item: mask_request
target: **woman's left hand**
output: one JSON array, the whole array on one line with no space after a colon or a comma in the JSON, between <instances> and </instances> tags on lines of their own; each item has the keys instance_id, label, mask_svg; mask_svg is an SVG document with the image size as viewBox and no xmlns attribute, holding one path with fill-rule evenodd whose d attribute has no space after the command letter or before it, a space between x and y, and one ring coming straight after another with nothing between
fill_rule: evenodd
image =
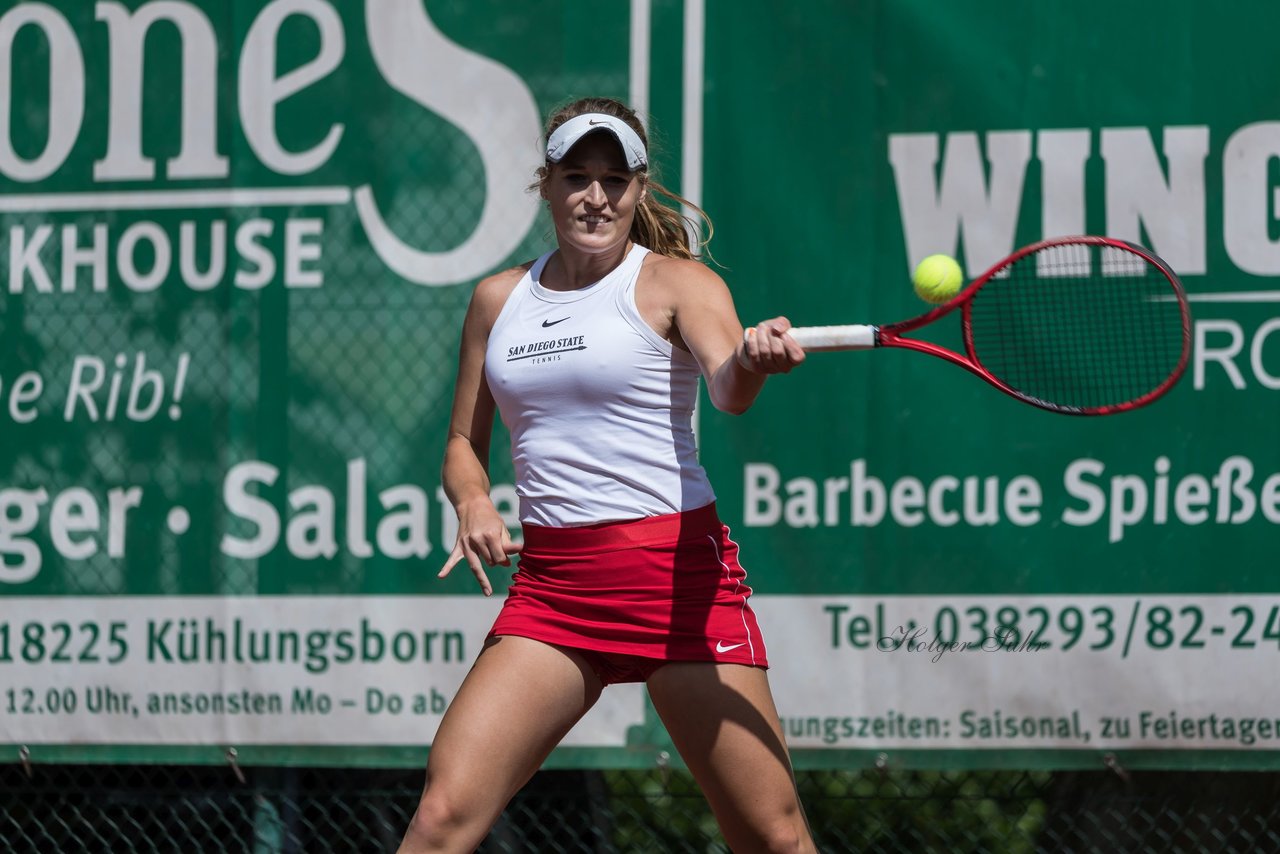
<instances>
[{"instance_id":1,"label":"woman's left hand","mask_svg":"<svg viewBox=\"0 0 1280 854\"><path fill-rule=\"evenodd\" d=\"M735 354L737 362L742 368L755 373L764 374L787 373L805 360L805 350L786 332L792 327L786 317L776 317L762 322L753 327L746 328Z\"/></svg>"}]
</instances>

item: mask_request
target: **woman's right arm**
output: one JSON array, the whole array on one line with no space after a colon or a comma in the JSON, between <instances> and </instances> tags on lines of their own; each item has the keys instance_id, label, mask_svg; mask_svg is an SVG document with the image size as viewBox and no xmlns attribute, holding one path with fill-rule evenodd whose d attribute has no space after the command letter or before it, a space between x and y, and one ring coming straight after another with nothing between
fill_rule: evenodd
<instances>
[{"instance_id":1,"label":"woman's right arm","mask_svg":"<svg viewBox=\"0 0 1280 854\"><path fill-rule=\"evenodd\" d=\"M522 268L503 272L480 282L472 296L464 324L460 349L458 373L442 470L442 486L458 517L458 534L453 550L437 576L443 578L462 560L466 561L485 595L491 595L492 587L485 571L485 565L510 565L510 555L519 552L519 547L513 543L506 525L491 500L488 467L491 435L496 406L484 375L484 361L489 333L503 305L524 272Z\"/></svg>"}]
</instances>

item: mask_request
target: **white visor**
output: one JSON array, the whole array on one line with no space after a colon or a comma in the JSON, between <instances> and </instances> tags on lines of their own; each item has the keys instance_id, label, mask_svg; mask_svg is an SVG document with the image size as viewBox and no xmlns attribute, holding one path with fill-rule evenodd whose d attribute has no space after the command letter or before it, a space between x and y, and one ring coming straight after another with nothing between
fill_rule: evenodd
<instances>
[{"instance_id":1,"label":"white visor","mask_svg":"<svg viewBox=\"0 0 1280 854\"><path fill-rule=\"evenodd\" d=\"M599 113L586 113L568 120L559 126L549 137L546 150L546 159L552 163L559 163L563 158L583 136L598 131L608 131L619 142L626 157L629 170L635 171L647 165L647 154L644 144L637 133L622 120L610 115Z\"/></svg>"}]
</instances>

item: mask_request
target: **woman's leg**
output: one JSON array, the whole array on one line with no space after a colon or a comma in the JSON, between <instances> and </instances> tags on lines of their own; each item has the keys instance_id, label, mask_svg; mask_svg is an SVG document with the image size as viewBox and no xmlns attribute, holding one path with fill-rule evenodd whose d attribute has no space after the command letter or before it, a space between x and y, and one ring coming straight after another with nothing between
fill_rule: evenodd
<instances>
[{"instance_id":1,"label":"woman's leg","mask_svg":"<svg viewBox=\"0 0 1280 854\"><path fill-rule=\"evenodd\" d=\"M474 852L513 795L524 785L567 732L597 700L603 687L598 677L577 653L529 639L507 636L488 641L445 714L429 752L425 789L399 850L403 854L423 852Z\"/></svg>"},{"instance_id":2,"label":"woman's leg","mask_svg":"<svg viewBox=\"0 0 1280 854\"><path fill-rule=\"evenodd\" d=\"M737 854L760 852L812 852L816 850L797 793L791 764L764 670L743 665L690 662L675 662L660 667L647 681L650 696L675 745L704 792L731 849Z\"/></svg>"}]
</instances>

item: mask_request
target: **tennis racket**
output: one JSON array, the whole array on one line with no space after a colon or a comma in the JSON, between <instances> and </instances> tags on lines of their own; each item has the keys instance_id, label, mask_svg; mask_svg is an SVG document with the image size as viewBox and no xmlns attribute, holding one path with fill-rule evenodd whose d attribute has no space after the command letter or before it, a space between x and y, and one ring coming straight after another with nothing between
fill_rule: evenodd
<instances>
[{"instance_id":1,"label":"tennis racket","mask_svg":"<svg viewBox=\"0 0 1280 854\"><path fill-rule=\"evenodd\" d=\"M929 354L959 365L1014 398L1046 410L1072 415L1107 415L1139 408L1166 394L1184 373L1190 353L1190 311L1182 285L1168 265L1147 249L1126 241L1096 235L1049 239L1021 249L993 266L949 301L918 317L881 326L867 325L796 327L788 332L806 351L854 350L896 346ZM965 353L905 335L959 311Z\"/></svg>"}]
</instances>

